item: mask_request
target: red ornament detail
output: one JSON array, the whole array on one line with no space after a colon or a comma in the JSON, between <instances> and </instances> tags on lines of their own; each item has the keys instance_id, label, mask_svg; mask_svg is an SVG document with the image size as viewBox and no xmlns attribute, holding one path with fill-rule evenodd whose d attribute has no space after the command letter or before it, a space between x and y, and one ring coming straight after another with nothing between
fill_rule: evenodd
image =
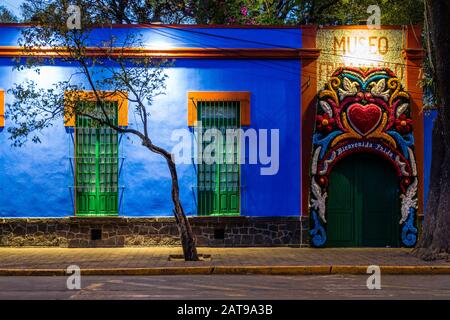
<instances>
[{"instance_id":1,"label":"red ornament detail","mask_svg":"<svg viewBox=\"0 0 450 320\"><path fill-rule=\"evenodd\" d=\"M401 134L407 134L411 132L412 130L412 120L408 118L405 114L401 114L395 121L395 129Z\"/></svg>"},{"instance_id":2,"label":"red ornament detail","mask_svg":"<svg viewBox=\"0 0 450 320\"><path fill-rule=\"evenodd\" d=\"M408 177L404 177L401 182L403 188L406 190L407 188L411 183L411 179Z\"/></svg>"},{"instance_id":3,"label":"red ornament detail","mask_svg":"<svg viewBox=\"0 0 450 320\"><path fill-rule=\"evenodd\" d=\"M318 182L320 186L325 187L328 185L328 179L324 176L323 176L319 178Z\"/></svg>"},{"instance_id":4,"label":"red ornament detail","mask_svg":"<svg viewBox=\"0 0 450 320\"><path fill-rule=\"evenodd\" d=\"M326 133L328 133L332 131L334 127L335 121L335 119L329 117L328 114L323 114L325 115L317 115L316 118L316 124L317 130Z\"/></svg>"},{"instance_id":5,"label":"red ornament detail","mask_svg":"<svg viewBox=\"0 0 450 320\"><path fill-rule=\"evenodd\" d=\"M382 111L380 107L373 104L363 105L356 103L351 105L348 109L347 118L349 119L350 123L355 130L364 136L373 131L377 127L381 120L382 115Z\"/></svg>"}]
</instances>

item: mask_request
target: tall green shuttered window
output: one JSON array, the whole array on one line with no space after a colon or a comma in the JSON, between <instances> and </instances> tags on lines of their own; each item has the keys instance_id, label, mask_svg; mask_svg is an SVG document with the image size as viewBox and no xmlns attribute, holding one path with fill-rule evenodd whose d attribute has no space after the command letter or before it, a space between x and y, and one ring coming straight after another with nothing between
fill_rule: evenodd
<instances>
[{"instance_id":1,"label":"tall green shuttered window","mask_svg":"<svg viewBox=\"0 0 450 320\"><path fill-rule=\"evenodd\" d=\"M197 119L201 124L202 138L199 142L198 149L201 156L198 166L198 215L239 215L240 211L240 177L239 154L239 135L227 136L227 131L240 128L240 101L197 101ZM209 130L210 136L206 135L209 129L216 129L216 135L213 131Z\"/></svg>"},{"instance_id":2,"label":"tall green shuttered window","mask_svg":"<svg viewBox=\"0 0 450 320\"><path fill-rule=\"evenodd\" d=\"M76 216L114 216L118 215L118 135L116 131L105 125L101 125L96 121L86 116L77 115L75 129L75 182ZM108 116L112 122L116 125L118 124L118 106L117 102L110 101L106 102L102 102L104 110L107 110ZM99 117L102 113L100 106L95 102L87 101L85 107L89 107Z\"/></svg>"}]
</instances>

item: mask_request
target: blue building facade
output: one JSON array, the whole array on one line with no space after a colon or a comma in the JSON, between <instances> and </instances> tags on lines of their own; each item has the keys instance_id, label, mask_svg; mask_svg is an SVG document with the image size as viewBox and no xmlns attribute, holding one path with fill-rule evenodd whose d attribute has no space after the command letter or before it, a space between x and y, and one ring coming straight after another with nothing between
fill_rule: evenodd
<instances>
[{"instance_id":1,"label":"blue building facade","mask_svg":"<svg viewBox=\"0 0 450 320\"><path fill-rule=\"evenodd\" d=\"M240 214L247 216L300 216L300 163L299 159L300 139L300 81L301 63L299 58L258 58L258 52L276 49L298 50L302 48L302 30L297 28L290 29L188 28L126 28L100 29L92 33L90 46L97 46L113 34L120 40L131 32L140 34L150 50L185 48L201 50L205 48L246 50L255 52L255 58L248 58L232 54L229 59L224 53L221 58L184 57L175 59L173 65L166 70L168 76L166 94L156 98L150 109L151 115L150 134L155 144L170 150L180 141L172 137L174 130L188 129L188 93L193 92L249 92L250 99L250 128L270 130L279 129L279 165L277 174L264 176L260 175L261 164L241 164L241 193ZM1 154L0 161L1 180L0 217L66 217L74 214L74 133L66 128L62 118L42 134L42 143L36 144L29 142L21 148L12 148L7 129L10 120L6 119L5 128L0 135ZM144 148L135 137L120 137L119 208L119 215L129 217L151 217L172 216L171 187L170 174L164 159ZM13 84L32 79L44 88L69 77L76 71L76 67L63 63L43 67L39 75L33 72L13 71L14 62L10 57L1 57L0 62L0 88L5 90L5 104L11 103L12 96L6 92ZM178 164L181 195L181 200L188 215L197 215L196 191L197 181L196 164ZM2 26L1 47L16 46L22 26ZM139 123L130 107L128 118L129 127L139 129ZM87 83L81 76L78 81Z\"/></svg>"},{"instance_id":2,"label":"blue building facade","mask_svg":"<svg viewBox=\"0 0 450 320\"><path fill-rule=\"evenodd\" d=\"M220 26L119 25L108 28L98 28L90 34L88 48L96 48L113 36L119 44L131 34L142 36L141 56L175 59L165 70L167 77L165 94L156 96L150 108L149 135L155 144L171 152L182 146L193 153L177 165L181 201L200 243L204 245L296 245L310 242L314 245L353 246L411 246L415 243L428 187L433 113L422 114L421 88L417 86L423 54L414 34L421 34L417 27L391 27L376 31L365 28L330 27ZM99 245L91 234L100 234L104 245L177 244L178 236L172 212L171 179L165 158L151 152L133 135L117 134L117 165L111 174L115 180L113 217L89 213L89 195L80 191L77 134L80 125L58 119L40 135L41 143L27 142L23 147L12 147L8 127L14 125L6 107L14 101L9 89L15 84L32 80L45 89L57 82L69 79L89 87L85 77L76 73L76 65L56 59L56 63L44 65L39 74L31 70L15 71L16 58L25 56L18 45L21 32L27 25L0 25L0 103L0 245L39 245L82 246ZM196 163L199 141L196 120L202 120L203 124L241 129L245 139L241 139L236 149L243 162L239 166L203 167ZM358 203L377 202L389 191L398 192L400 186L405 196L393 196L388 218L376 217L366 233L364 223L365 211ZM352 149L355 143L369 143L386 145L386 150L367 161L350 156L334 157L332 151ZM118 114L120 126L142 130L142 124L130 101ZM387 179L379 184L360 185L355 169L361 174L370 170L370 165ZM399 90L384 91L369 107L376 86L386 87L386 81L398 84ZM359 202L351 203L344 198L359 188L372 188L371 192L361 192ZM345 113L351 108L362 116L370 110L373 123L367 124L364 116L352 119ZM258 147L252 156L248 143L250 139L254 131ZM384 101L395 98L400 90L404 99L388 106ZM374 150L359 147L347 153L366 153ZM96 189L102 182L102 171L96 170ZM45 241L30 240L29 234L43 236ZM380 158L391 152L391 164ZM336 100L334 109L327 108L331 98ZM365 234L377 235L365 244ZM406 143L397 145L390 134ZM345 219L339 216L342 210L348 211ZM327 145L320 137L330 137ZM398 173L387 167L393 164ZM360 234L358 238L348 238L353 234ZM391 229L385 230L387 220ZM409 193L412 199L403 200Z\"/></svg>"}]
</instances>

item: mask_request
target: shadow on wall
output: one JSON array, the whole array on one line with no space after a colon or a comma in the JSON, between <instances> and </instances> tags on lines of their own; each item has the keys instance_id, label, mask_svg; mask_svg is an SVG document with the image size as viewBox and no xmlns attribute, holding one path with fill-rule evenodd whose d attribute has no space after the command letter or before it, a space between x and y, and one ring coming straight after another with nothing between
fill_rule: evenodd
<instances>
[{"instance_id":1,"label":"shadow on wall","mask_svg":"<svg viewBox=\"0 0 450 320\"><path fill-rule=\"evenodd\" d=\"M309 192L310 180L309 169L311 165L312 151L313 148L312 143L312 138L314 131L316 112L317 101L314 97L311 102L307 107L303 115L302 122L302 137L306 137L302 141L302 169L302 191L301 195L302 199L302 212L308 212L309 204Z\"/></svg>"}]
</instances>

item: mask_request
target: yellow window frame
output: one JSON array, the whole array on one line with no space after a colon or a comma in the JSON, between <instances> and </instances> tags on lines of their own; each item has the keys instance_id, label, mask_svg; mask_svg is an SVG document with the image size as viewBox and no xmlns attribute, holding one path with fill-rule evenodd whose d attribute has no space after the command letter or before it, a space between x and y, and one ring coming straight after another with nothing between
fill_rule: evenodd
<instances>
[{"instance_id":1,"label":"yellow window frame","mask_svg":"<svg viewBox=\"0 0 450 320\"><path fill-rule=\"evenodd\" d=\"M73 108L75 103L79 101L93 101L97 100L97 98L94 91L66 91L65 93L64 106L65 110L64 119L64 125L67 127L75 127L75 117L71 111L71 108ZM128 126L128 92L98 91L101 100L106 101L113 101L118 103L118 125L124 127Z\"/></svg>"},{"instance_id":2,"label":"yellow window frame","mask_svg":"<svg viewBox=\"0 0 450 320\"><path fill-rule=\"evenodd\" d=\"M4 90L0 90L0 127L4 127L5 125L5 92Z\"/></svg>"},{"instance_id":3,"label":"yellow window frame","mask_svg":"<svg viewBox=\"0 0 450 320\"><path fill-rule=\"evenodd\" d=\"M250 99L251 93L247 91L189 91L188 94L188 126L195 126L195 122L197 121L197 106L196 108L197 101L239 101L241 110L240 119L240 126L250 126Z\"/></svg>"}]
</instances>

